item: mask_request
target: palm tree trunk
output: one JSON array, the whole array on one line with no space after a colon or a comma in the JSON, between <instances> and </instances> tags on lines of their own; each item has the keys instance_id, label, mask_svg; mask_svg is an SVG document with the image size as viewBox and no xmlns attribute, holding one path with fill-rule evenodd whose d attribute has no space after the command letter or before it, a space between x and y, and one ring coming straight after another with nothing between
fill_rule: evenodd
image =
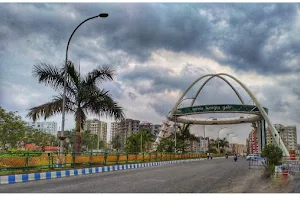
<instances>
[{"instance_id":1,"label":"palm tree trunk","mask_svg":"<svg viewBox=\"0 0 300 200\"><path fill-rule=\"evenodd\" d=\"M77 153L81 152L81 131L80 133L81 128L81 124L80 120L76 120L76 131L74 144L73 148L73 152Z\"/></svg>"}]
</instances>

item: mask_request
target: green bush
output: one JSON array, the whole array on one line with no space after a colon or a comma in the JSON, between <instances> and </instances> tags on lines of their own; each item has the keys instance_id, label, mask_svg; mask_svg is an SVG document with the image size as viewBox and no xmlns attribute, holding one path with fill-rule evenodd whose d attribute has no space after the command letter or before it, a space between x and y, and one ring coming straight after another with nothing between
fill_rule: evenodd
<instances>
[{"instance_id":1,"label":"green bush","mask_svg":"<svg viewBox=\"0 0 300 200\"><path fill-rule=\"evenodd\" d=\"M280 165L281 165L281 162L283 154L282 150L278 147L272 144L268 144L270 145L265 146L261 155L263 157L267 158L267 165L269 169L273 174L275 170L275 166Z\"/></svg>"}]
</instances>

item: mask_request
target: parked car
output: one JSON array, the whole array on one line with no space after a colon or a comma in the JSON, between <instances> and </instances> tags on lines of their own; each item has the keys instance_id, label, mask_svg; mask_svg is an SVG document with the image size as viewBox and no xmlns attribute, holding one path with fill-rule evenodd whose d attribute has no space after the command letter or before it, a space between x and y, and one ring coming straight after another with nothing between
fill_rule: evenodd
<instances>
[{"instance_id":1,"label":"parked car","mask_svg":"<svg viewBox=\"0 0 300 200\"><path fill-rule=\"evenodd\" d=\"M249 154L246 158L246 160L263 160L265 159L261 157L260 154Z\"/></svg>"},{"instance_id":2,"label":"parked car","mask_svg":"<svg viewBox=\"0 0 300 200\"><path fill-rule=\"evenodd\" d=\"M248 154L246 158L246 160L249 160L254 159L255 155L253 154Z\"/></svg>"}]
</instances>

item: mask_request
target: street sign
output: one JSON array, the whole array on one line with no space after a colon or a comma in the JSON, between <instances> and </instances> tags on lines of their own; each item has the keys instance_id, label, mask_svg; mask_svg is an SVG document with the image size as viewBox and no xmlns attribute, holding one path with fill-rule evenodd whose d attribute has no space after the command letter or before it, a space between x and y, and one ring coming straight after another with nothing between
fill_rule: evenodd
<instances>
[{"instance_id":1,"label":"street sign","mask_svg":"<svg viewBox=\"0 0 300 200\"><path fill-rule=\"evenodd\" d=\"M226 104L221 104L219 105L204 105L189 107L180 108L175 111L174 115L184 115L200 113L212 113L210 112L217 113L231 113L229 112L236 113L249 113L258 114L259 112L258 108L254 105L246 105ZM266 108L263 109L268 113L268 109Z\"/></svg>"}]
</instances>

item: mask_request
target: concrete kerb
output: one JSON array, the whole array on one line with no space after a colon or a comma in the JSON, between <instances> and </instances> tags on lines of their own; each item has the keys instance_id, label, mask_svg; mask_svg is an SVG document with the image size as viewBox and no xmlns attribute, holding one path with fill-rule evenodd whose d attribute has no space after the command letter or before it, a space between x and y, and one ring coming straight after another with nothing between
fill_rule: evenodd
<instances>
[{"instance_id":1,"label":"concrete kerb","mask_svg":"<svg viewBox=\"0 0 300 200\"><path fill-rule=\"evenodd\" d=\"M200 161L207 160L206 158L199 158L197 159L177 160L169 161L155 162L136 164L126 164L109 166L99 167L88 168L78 169L66 170L47 172L36 173L26 174L21 174L4 176L0 176L0 185L6 184L21 183L25 183L23 182L42 180L47 179L51 179L67 177L83 175L107 172L124 170L148 167L164 165L188 162ZM219 159L224 157L217 157L213 159Z\"/></svg>"}]
</instances>

